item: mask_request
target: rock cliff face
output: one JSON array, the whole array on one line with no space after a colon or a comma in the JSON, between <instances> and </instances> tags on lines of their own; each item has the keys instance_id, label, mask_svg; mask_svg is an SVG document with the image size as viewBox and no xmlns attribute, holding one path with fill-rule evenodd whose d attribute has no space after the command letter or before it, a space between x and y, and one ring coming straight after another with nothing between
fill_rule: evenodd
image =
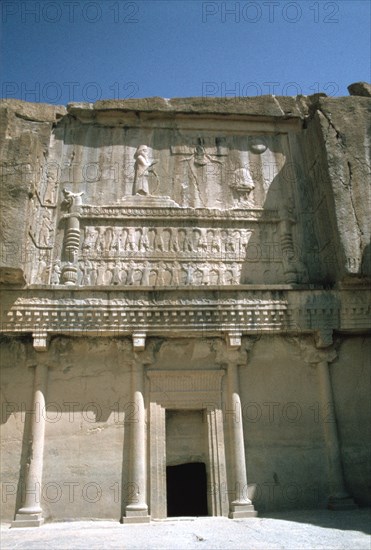
<instances>
[{"instance_id":1,"label":"rock cliff face","mask_svg":"<svg viewBox=\"0 0 371 550\"><path fill-rule=\"evenodd\" d=\"M3 507L4 520L14 520L14 526L40 525L44 519L117 518L125 523L142 522L173 515L166 497L171 493L175 508L190 516L200 509L191 501L203 502L209 515L248 517L260 511L328 506L337 510L370 503L366 472L370 454L367 430L369 415L369 331L370 235L370 87L363 82L349 86L351 96L337 99L318 94L308 97L211 98L118 100L55 106L0 100L1 221L0 238ZM199 492L187 503L174 472L188 464L200 465Z\"/></svg>"}]
</instances>

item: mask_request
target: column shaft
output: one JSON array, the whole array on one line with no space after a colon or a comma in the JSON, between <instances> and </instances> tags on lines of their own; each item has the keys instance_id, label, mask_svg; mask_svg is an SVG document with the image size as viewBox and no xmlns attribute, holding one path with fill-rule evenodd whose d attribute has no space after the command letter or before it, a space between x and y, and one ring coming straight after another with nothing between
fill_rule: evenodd
<instances>
[{"instance_id":1,"label":"column shaft","mask_svg":"<svg viewBox=\"0 0 371 550\"><path fill-rule=\"evenodd\" d=\"M233 414L229 424L232 455L232 477L234 484L232 491L235 491L235 498L231 503L230 517L234 518L254 516L257 515L250 500L247 496L247 482L245 452L243 431L242 412L239 391L238 367L235 363L228 366L228 390L229 406Z\"/></svg>"},{"instance_id":2,"label":"column shaft","mask_svg":"<svg viewBox=\"0 0 371 550\"><path fill-rule=\"evenodd\" d=\"M320 382L320 389L323 409L327 411L323 422L323 428L327 454L328 466L329 485L330 493L328 507L335 509L351 509L355 507L353 500L345 489L338 434L334 401L329 369L327 361L322 361L318 363L318 367Z\"/></svg>"},{"instance_id":3,"label":"column shaft","mask_svg":"<svg viewBox=\"0 0 371 550\"><path fill-rule=\"evenodd\" d=\"M145 408L143 392L144 381L143 376L144 367L141 363L137 362L132 365L132 393L135 406L136 415L131 427L130 475L129 482L131 488L129 502L126 507L126 514L122 522L127 523L149 522L148 507L146 500L146 485L147 481L146 470L146 437Z\"/></svg>"},{"instance_id":4,"label":"column shaft","mask_svg":"<svg viewBox=\"0 0 371 550\"><path fill-rule=\"evenodd\" d=\"M12 527L22 527L39 526L43 523L41 503L43 464L44 441L45 433L45 401L47 382L48 367L44 364L40 364L35 367L34 381L32 418L31 422L30 457L29 463L25 478L25 500L23 506L19 509L15 519L12 524Z\"/></svg>"}]
</instances>

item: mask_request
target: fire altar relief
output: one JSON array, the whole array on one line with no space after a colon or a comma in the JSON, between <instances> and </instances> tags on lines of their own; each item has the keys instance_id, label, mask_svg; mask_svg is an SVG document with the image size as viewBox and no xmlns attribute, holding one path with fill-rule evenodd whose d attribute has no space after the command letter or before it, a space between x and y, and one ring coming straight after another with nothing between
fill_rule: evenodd
<instances>
[{"instance_id":1,"label":"fire altar relief","mask_svg":"<svg viewBox=\"0 0 371 550\"><path fill-rule=\"evenodd\" d=\"M56 192L55 178L48 177L38 215L37 245L40 249L38 268L33 271L32 283L74 286L154 287L213 286L252 284L296 283L305 281L305 268L295 253L293 191L287 192L288 183L282 173L287 152L286 138L282 135L280 140L271 138L245 138L246 151L236 150L242 144L235 138L213 138L212 146L206 147L206 138L197 138L193 146L185 145L171 146L164 160L164 152L139 144L132 155L134 163L131 182L124 181L124 188L131 190L113 205L90 204L90 186L68 182L61 190L61 200L58 206L59 222L55 228ZM280 199L282 192L287 197L284 204ZM53 259L50 253L54 245Z\"/></svg>"}]
</instances>

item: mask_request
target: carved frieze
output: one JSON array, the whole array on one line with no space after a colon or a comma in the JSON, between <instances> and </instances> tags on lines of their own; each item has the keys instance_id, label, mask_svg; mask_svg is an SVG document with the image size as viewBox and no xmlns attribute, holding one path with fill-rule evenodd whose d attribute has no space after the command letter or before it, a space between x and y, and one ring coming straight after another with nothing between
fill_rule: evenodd
<instances>
[{"instance_id":1,"label":"carved frieze","mask_svg":"<svg viewBox=\"0 0 371 550\"><path fill-rule=\"evenodd\" d=\"M82 289L79 297L73 298L59 290L55 298L47 298L40 295L31 295L10 300L9 305L4 304L1 321L3 330L7 332L35 332L41 330L49 332L93 333L108 333L113 335L143 333L149 336L160 332L165 334L216 333L239 337L244 334L293 332L297 333L345 330L365 330L369 325L370 303L364 300L364 293L350 295L341 291L329 293L331 304L321 291L227 291L215 296L196 291L183 296L173 290L154 295L144 291L135 290L117 293L112 292L85 298Z\"/></svg>"}]
</instances>

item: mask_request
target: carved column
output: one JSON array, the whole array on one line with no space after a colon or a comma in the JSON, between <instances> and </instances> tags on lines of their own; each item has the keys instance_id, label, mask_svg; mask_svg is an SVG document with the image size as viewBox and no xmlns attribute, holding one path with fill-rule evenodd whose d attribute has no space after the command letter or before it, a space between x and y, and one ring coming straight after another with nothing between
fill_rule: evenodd
<instances>
[{"instance_id":1,"label":"carved column","mask_svg":"<svg viewBox=\"0 0 371 550\"><path fill-rule=\"evenodd\" d=\"M65 200L63 205L67 205L69 209L69 213L64 216L67 221L66 224L66 231L64 247L65 247L65 255L67 259L67 263L63 267L61 276L63 285L64 284L69 286L77 284L77 258L80 245L80 213L82 201L81 197L83 193L72 193L64 189Z\"/></svg>"},{"instance_id":2,"label":"carved column","mask_svg":"<svg viewBox=\"0 0 371 550\"><path fill-rule=\"evenodd\" d=\"M329 364L334 358L325 358L317 363L320 389L322 410L326 410L326 418L323 419L323 430L326 447L329 487L328 508L335 510L354 509L356 506L352 498L347 491L345 487L341 456L336 417L332 386L329 369Z\"/></svg>"},{"instance_id":3,"label":"carved column","mask_svg":"<svg viewBox=\"0 0 371 550\"><path fill-rule=\"evenodd\" d=\"M332 331L319 331L316 335L316 346L307 344L301 340L298 342L300 346L306 362L311 364L318 370L320 401L320 410L325 412L322 422L325 445L327 464L327 471L329 492L328 501L328 508L335 510L354 509L356 506L352 498L347 491L345 487L337 423L335 406L332 386L329 368L329 364L336 359L337 355L336 351L330 347L332 344Z\"/></svg>"},{"instance_id":4,"label":"carved column","mask_svg":"<svg viewBox=\"0 0 371 550\"><path fill-rule=\"evenodd\" d=\"M22 506L18 511L15 519L12 523L11 527L38 527L44 523L44 519L42 515L41 500L43 465L44 440L45 432L45 407L48 367L41 358L40 362L35 366L34 379L31 430L28 467L26 472L24 490L24 502ZM34 346L37 351L46 351L46 335L34 335Z\"/></svg>"},{"instance_id":5,"label":"carved column","mask_svg":"<svg viewBox=\"0 0 371 550\"><path fill-rule=\"evenodd\" d=\"M282 254L283 270L284 272L285 282L290 283L297 283L297 272L295 259L295 255L292 232L292 226L293 222L290 216L290 214L287 208L283 208L280 212L281 220L279 223Z\"/></svg>"},{"instance_id":6,"label":"carved column","mask_svg":"<svg viewBox=\"0 0 371 550\"><path fill-rule=\"evenodd\" d=\"M148 510L146 491L147 487L146 456L146 424L145 417L146 415L144 397L144 366L143 362L137 356L132 365L132 397L136 413L136 421L132 423L130 437L131 445L130 450L129 483L132 488L130 492L130 500L126 507L123 523L146 523L150 521Z\"/></svg>"},{"instance_id":7,"label":"carved column","mask_svg":"<svg viewBox=\"0 0 371 550\"><path fill-rule=\"evenodd\" d=\"M247 481L246 466L241 405L239 387L239 382L238 363L232 362L227 366L228 382L229 426L229 430L231 449L231 474L230 478L233 480L232 491L236 496L230 504L230 512L229 517L233 519L251 517L257 515L251 501L247 495Z\"/></svg>"}]
</instances>

